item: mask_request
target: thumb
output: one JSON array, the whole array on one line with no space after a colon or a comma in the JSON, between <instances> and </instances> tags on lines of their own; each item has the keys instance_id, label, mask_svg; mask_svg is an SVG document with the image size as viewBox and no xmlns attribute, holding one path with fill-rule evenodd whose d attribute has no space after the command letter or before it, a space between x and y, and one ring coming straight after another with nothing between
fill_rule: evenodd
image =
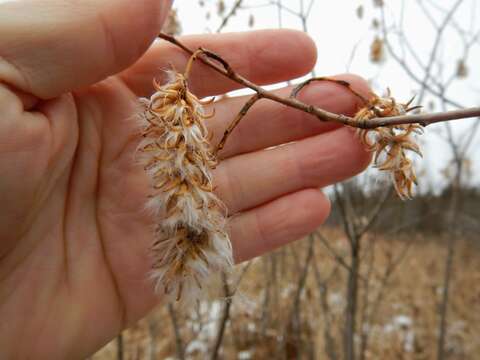
<instances>
[{"instance_id":1,"label":"thumb","mask_svg":"<svg viewBox=\"0 0 480 360\"><path fill-rule=\"evenodd\" d=\"M159 32L173 0L90 0L76 1L54 0L21 0L12 2L0 3L0 82L5 82L17 89L43 99L53 98L71 90L92 84L126 68L137 60L146 50Z\"/></svg>"}]
</instances>

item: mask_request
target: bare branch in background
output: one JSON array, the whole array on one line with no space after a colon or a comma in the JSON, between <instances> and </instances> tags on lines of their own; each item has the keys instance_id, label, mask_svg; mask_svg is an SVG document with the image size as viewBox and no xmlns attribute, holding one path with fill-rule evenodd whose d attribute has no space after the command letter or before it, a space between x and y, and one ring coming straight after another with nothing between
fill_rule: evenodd
<instances>
[{"instance_id":1,"label":"bare branch in background","mask_svg":"<svg viewBox=\"0 0 480 360\"><path fill-rule=\"evenodd\" d=\"M215 360L219 358L219 353L220 349L223 339L227 323L230 317L230 312L232 301L232 295L228 282L228 278L226 274L222 272L222 280L224 292L224 305L222 315L218 322L218 330L212 347L210 359Z\"/></svg>"},{"instance_id":2,"label":"bare branch in background","mask_svg":"<svg viewBox=\"0 0 480 360\"><path fill-rule=\"evenodd\" d=\"M442 23L437 27L437 32L433 46L430 55L430 57L425 70L425 75L422 81L422 86L419 93L418 98L418 102L422 103L424 96L425 90L425 86L431 76L432 67L434 63L437 56L437 52L442 39L443 34L448 25L448 23L452 20L453 16L457 10L464 0L457 0L454 5L445 17Z\"/></svg>"},{"instance_id":3,"label":"bare branch in background","mask_svg":"<svg viewBox=\"0 0 480 360\"><path fill-rule=\"evenodd\" d=\"M454 19L454 15L464 1L458 0L449 8L444 8L437 2L431 1L418 3L424 14L430 21L436 32L435 38L427 65L423 68L424 72L423 80L416 76L405 60L400 58L395 52L387 37L387 30L383 6L381 10L383 33L388 50L396 62L403 68L410 78L420 85L420 101L424 98L425 92L429 92L439 100L444 111L450 106L461 107L460 105L445 96L447 90L455 78L467 76L465 65L471 47L478 42L479 31L473 32L472 28L467 31ZM469 148L478 130L478 126L475 122L468 130L467 134L459 138L455 139L451 125L446 122L447 141L453 157L452 163L454 174L450 184L450 195L446 207L447 215L445 223L445 231L447 239L447 246L444 266L443 283L438 314L439 319L438 326L437 359L442 360L446 358L447 317L449 305L451 286L454 270L455 245L459 235L459 228L458 221L460 210L461 183L464 171L463 165ZM464 53L456 68L446 81L434 79L432 75L433 64L437 63L440 73L443 67L438 55L438 50L442 42L444 33L450 24L457 31L464 44ZM431 12L431 8L441 12L444 20L438 24ZM472 25L476 22L474 18L475 11L472 11Z\"/></svg>"},{"instance_id":4,"label":"bare branch in background","mask_svg":"<svg viewBox=\"0 0 480 360\"><path fill-rule=\"evenodd\" d=\"M124 360L124 343L123 334L121 333L117 336L116 340L117 348L117 360Z\"/></svg>"},{"instance_id":5,"label":"bare branch in background","mask_svg":"<svg viewBox=\"0 0 480 360\"><path fill-rule=\"evenodd\" d=\"M301 296L306 284L307 274L308 276L308 270L312 261L314 253L313 247L314 243L314 236L310 234L307 247L307 253L302 270L298 278L295 292L293 298L292 306L288 318L287 326L290 327L293 334L295 353L296 358L302 358L304 349L300 336L301 332L301 320L300 316ZM290 339L290 338L288 335L283 337L286 344Z\"/></svg>"},{"instance_id":6,"label":"bare branch in background","mask_svg":"<svg viewBox=\"0 0 480 360\"><path fill-rule=\"evenodd\" d=\"M232 7L228 14L226 14L223 18L221 23L217 29L216 32L219 33L226 27L230 19L235 16L237 10L241 7L243 0L236 0L235 4Z\"/></svg>"},{"instance_id":7,"label":"bare branch in background","mask_svg":"<svg viewBox=\"0 0 480 360\"><path fill-rule=\"evenodd\" d=\"M313 266L317 287L319 294L320 304L322 311L323 318L325 322L323 334L325 345L325 351L328 356L330 360L336 360L339 358L337 353L335 340L332 334L333 322L331 311L327 298L328 298L328 286L331 279L337 270L335 266L330 275L323 279L318 268L316 261L313 261Z\"/></svg>"},{"instance_id":8,"label":"bare branch in background","mask_svg":"<svg viewBox=\"0 0 480 360\"><path fill-rule=\"evenodd\" d=\"M459 216L460 210L461 182L462 182L464 159L464 153L460 153L459 146L453 137L451 131L449 131L449 143L454 155L454 164L455 174L451 186L451 195L449 201L447 217L446 222L447 226L445 230L447 238L447 253L445 258L443 282L442 293L442 297L439 310L439 315L440 319L438 327L437 360L443 360L447 357L445 349L447 328L447 318L450 294L450 290L454 269L455 246L459 233L457 222Z\"/></svg>"},{"instance_id":9,"label":"bare branch in background","mask_svg":"<svg viewBox=\"0 0 480 360\"><path fill-rule=\"evenodd\" d=\"M373 301L368 304L368 309L365 309L365 316L362 320L362 325L367 324L374 324L377 319L380 308L387 293L390 278L400 264L405 258L413 242L412 238L402 246L404 247L396 257L391 257L386 265L378 287L377 293ZM367 331L361 331L360 350L359 352L361 360L365 359L371 332ZM368 296L367 291L366 294Z\"/></svg>"},{"instance_id":10,"label":"bare branch in background","mask_svg":"<svg viewBox=\"0 0 480 360\"><path fill-rule=\"evenodd\" d=\"M327 240L320 232L319 232L314 233L318 236L321 242L328 251L330 254L338 264L345 268L347 271L351 271L351 269L349 265L345 262L344 258L337 253L329 244Z\"/></svg>"},{"instance_id":11,"label":"bare branch in background","mask_svg":"<svg viewBox=\"0 0 480 360\"><path fill-rule=\"evenodd\" d=\"M230 287L229 282L228 275L224 273L221 274L223 286L224 305L222 315L218 322L217 331L211 353L210 359L215 360L219 358L219 354L221 346L224 336L227 324L230 318L231 313L230 313L233 300L233 296L238 288L241 282L251 265L251 262L248 262L243 268L234 285L233 288Z\"/></svg>"},{"instance_id":12,"label":"bare branch in background","mask_svg":"<svg viewBox=\"0 0 480 360\"><path fill-rule=\"evenodd\" d=\"M174 304L169 303L168 306L168 310L174 332L175 340L175 345L177 357L180 360L184 360L185 358L185 351L182 338L180 331L180 327L178 322L177 317L176 311L173 305Z\"/></svg>"}]
</instances>

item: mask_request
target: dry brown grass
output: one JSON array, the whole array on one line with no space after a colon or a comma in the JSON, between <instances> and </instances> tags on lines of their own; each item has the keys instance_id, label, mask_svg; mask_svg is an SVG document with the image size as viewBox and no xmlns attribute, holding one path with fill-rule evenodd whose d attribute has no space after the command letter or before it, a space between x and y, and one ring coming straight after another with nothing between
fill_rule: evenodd
<instances>
[{"instance_id":1,"label":"dry brown grass","mask_svg":"<svg viewBox=\"0 0 480 360\"><path fill-rule=\"evenodd\" d=\"M342 359L342 336L345 306L346 269L336 261L319 241L315 241L314 252L315 263L309 266L305 286L302 292L297 314L295 307L295 296L307 255L308 241L300 242L254 261L242 281L231 310L231 320L228 324L220 358L231 359L261 359L304 358L327 359L329 350ZM405 237L388 238L370 235L365 240L362 255L357 337L360 345L362 330L370 336L364 359L435 359L444 258L446 253L445 239L418 237L411 239ZM464 240L458 241L448 317L447 343L448 359L475 359L480 352L480 251ZM156 359L175 358L175 339L170 318L165 307L159 307L146 319L124 333L124 359ZM182 339L187 348L187 358L198 359L208 358L224 303L217 301L203 306L195 313L178 317ZM322 232L338 256L348 256L347 240L339 229L327 229ZM96 360L117 359L117 345L113 342L92 357ZM385 284L385 272L404 250L409 242L408 250ZM384 294L380 302L376 300L380 290Z\"/></svg>"}]
</instances>

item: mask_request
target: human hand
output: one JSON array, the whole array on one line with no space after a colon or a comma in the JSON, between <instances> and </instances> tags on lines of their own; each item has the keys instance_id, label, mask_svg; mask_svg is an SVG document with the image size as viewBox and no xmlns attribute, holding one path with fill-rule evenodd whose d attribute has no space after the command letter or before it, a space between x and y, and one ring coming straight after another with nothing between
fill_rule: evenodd
<instances>
[{"instance_id":1,"label":"human hand","mask_svg":"<svg viewBox=\"0 0 480 360\"><path fill-rule=\"evenodd\" d=\"M170 1L148 0L87 0L81 1L43 0L22 0L0 4L0 201L0 348L2 358L73 359L86 357L112 338L125 327L141 318L158 302L146 277L149 270L148 251L151 240L151 220L142 209L149 191L148 179L132 158L139 138L132 118L138 97L152 94L151 78L163 76L161 70L173 65L180 70L189 58L174 46L161 42L151 45L170 7ZM318 120L299 112L262 99L249 113L230 138L221 156L223 160L214 173L217 193L233 214L229 226L236 261L246 260L306 235L324 221L329 211L329 202L318 188L347 178L361 171L370 160L351 130ZM302 33L283 30L235 34L195 36L182 39L193 49L201 45L223 55L239 73L260 84L279 82L308 73L315 63L316 53L313 43ZM356 109L356 100L348 90L331 83L318 83L304 90L299 98L334 112L350 114ZM221 94L234 89L237 85L201 65L195 65L191 79L191 90L201 97ZM226 98L214 104L217 116L208 125L218 142L224 129L245 101L241 98ZM367 86L358 77L344 76L358 91L367 92ZM267 151L261 150L284 143L290 144Z\"/></svg>"}]
</instances>

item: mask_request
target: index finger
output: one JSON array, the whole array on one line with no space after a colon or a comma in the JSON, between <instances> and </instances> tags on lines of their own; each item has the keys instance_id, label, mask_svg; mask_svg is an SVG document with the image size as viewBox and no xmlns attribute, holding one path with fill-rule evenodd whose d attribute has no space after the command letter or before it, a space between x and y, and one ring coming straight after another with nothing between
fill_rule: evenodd
<instances>
[{"instance_id":1,"label":"index finger","mask_svg":"<svg viewBox=\"0 0 480 360\"><path fill-rule=\"evenodd\" d=\"M317 57L315 44L309 36L299 31L282 29L232 33L185 36L180 38L181 42L193 50L203 47L216 53L226 60L237 73L254 82L261 85L281 82L304 75L310 71L315 64ZM176 46L163 41L159 41L153 45L141 59L133 66L121 74L122 79L137 96L150 96L153 90L151 78L156 78L163 82L164 70L173 68L182 73L191 56ZM189 80L190 90L200 97L217 95L242 87L199 61L194 64Z\"/></svg>"}]
</instances>

